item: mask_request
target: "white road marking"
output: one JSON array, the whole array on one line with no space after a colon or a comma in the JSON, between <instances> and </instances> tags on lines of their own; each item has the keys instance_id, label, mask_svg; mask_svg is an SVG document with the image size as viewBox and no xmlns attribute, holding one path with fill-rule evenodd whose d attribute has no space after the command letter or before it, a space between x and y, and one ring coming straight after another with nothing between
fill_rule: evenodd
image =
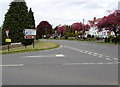
<instances>
[{"instance_id":1,"label":"white road marking","mask_svg":"<svg viewBox=\"0 0 120 87\"><path fill-rule=\"evenodd\" d=\"M44 55L32 56L26 56L23 58L39 58L52 57L64 57L64 55L62 54L55 54L51 55Z\"/></svg>"},{"instance_id":2,"label":"white road marking","mask_svg":"<svg viewBox=\"0 0 120 87\"><path fill-rule=\"evenodd\" d=\"M63 65L97 65L110 64L118 64L118 62L110 62L108 63L63 63Z\"/></svg>"},{"instance_id":3,"label":"white road marking","mask_svg":"<svg viewBox=\"0 0 120 87\"><path fill-rule=\"evenodd\" d=\"M83 52L86 53L88 53L88 51Z\"/></svg>"},{"instance_id":4,"label":"white road marking","mask_svg":"<svg viewBox=\"0 0 120 87\"><path fill-rule=\"evenodd\" d=\"M108 58L110 56L104 56Z\"/></svg>"},{"instance_id":5,"label":"white road marking","mask_svg":"<svg viewBox=\"0 0 120 87\"><path fill-rule=\"evenodd\" d=\"M95 55L99 53L94 53Z\"/></svg>"},{"instance_id":6,"label":"white road marking","mask_svg":"<svg viewBox=\"0 0 120 87\"><path fill-rule=\"evenodd\" d=\"M98 54L99 56L103 56L103 54Z\"/></svg>"},{"instance_id":7,"label":"white road marking","mask_svg":"<svg viewBox=\"0 0 120 87\"><path fill-rule=\"evenodd\" d=\"M106 60L112 60L110 58L106 58Z\"/></svg>"},{"instance_id":8,"label":"white road marking","mask_svg":"<svg viewBox=\"0 0 120 87\"><path fill-rule=\"evenodd\" d=\"M95 53L93 56L97 56Z\"/></svg>"},{"instance_id":9,"label":"white road marking","mask_svg":"<svg viewBox=\"0 0 120 87\"><path fill-rule=\"evenodd\" d=\"M57 54L56 57L64 57L64 55L62 54Z\"/></svg>"},{"instance_id":10,"label":"white road marking","mask_svg":"<svg viewBox=\"0 0 120 87\"><path fill-rule=\"evenodd\" d=\"M79 51L82 52L83 52L83 50Z\"/></svg>"},{"instance_id":11,"label":"white road marking","mask_svg":"<svg viewBox=\"0 0 120 87\"><path fill-rule=\"evenodd\" d=\"M87 54L91 55L93 53L90 52Z\"/></svg>"},{"instance_id":12,"label":"white road marking","mask_svg":"<svg viewBox=\"0 0 120 87\"><path fill-rule=\"evenodd\" d=\"M111 60L113 59L109 59L111 58L109 56L105 56L105 55L94 52L85 51L80 49L75 48L67 46L63 46L65 47L72 50L78 51L82 53L86 53L90 55L99 57L100 58L105 57L106 60ZM118 58L113 58L114 60L118 60ZM100 62L100 64L101 64L101 63Z\"/></svg>"},{"instance_id":13,"label":"white road marking","mask_svg":"<svg viewBox=\"0 0 120 87\"><path fill-rule=\"evenodd\" d=\"M101 58L102 57L104 56L97 56Z\"/></svg>"},{"instance_id":14,"label":"white road marking","mask_svg":"<svg viewBox=\"0 0 120 87\"><path fill-rule=\"evenodd\" d=\"M24 64L12 64L10 65L0 65L0 67L4 67L4 66L8 67L17 66L24 66Z\"/></svg>"},{"instance_id":15,"label":"white road marking","mask_svg":"<svg viewBox=\"0 0 120 87\"><path fill-rule=\"evenodd\" d=\"M113 58L114 60L118 60L118 58Z\"/></svg>"}]
</instances>

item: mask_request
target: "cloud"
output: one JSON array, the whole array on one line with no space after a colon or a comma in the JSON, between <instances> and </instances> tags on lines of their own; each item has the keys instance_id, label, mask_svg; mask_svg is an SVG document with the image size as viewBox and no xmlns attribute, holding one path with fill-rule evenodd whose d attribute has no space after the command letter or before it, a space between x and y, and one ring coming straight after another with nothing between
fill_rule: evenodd
<instances>
[{"instance_id":1,"label":"cloud","mask_svg":"<svg viewBox=\"0 0 120 87\"><path fill-rule=\"evenodd\" d=\"M36 23L36 27L41 21L45 20L51 23L53 26L54 28L56 25L63 24L71 24L75 22L82 22L83 18L86 20L86 24L88 19L93 19L93 17L97 17L97 18L105 16L103 15L108 15L107 10L113 10L117 9L117 5L119 0L89 0L90 1L86 0L36 0L32 1L28 0L25 0L27 4L27 5L29 8L31 7L34 13ZM9 7L9 5L8 7L9 3L13 0L9 1L11 0L1 0L0 2L0 6L2 9L2 11L0 11L2 14L2 16L0 18L0 25L1 25L4 19L4 15Z\"/></svg>"}]
</instances>

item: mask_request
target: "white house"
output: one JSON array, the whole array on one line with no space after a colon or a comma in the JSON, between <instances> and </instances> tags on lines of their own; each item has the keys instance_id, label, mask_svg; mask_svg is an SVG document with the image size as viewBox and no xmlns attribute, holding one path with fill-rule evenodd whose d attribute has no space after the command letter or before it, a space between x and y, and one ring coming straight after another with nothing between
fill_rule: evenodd
<instances>
[{"instance_id":1,"label":"white house","mask_svg":"<svg viewBox=\"0 0 120 87\"><path fill-rule=\"evenodd\" d=\"M95 19L97 18L95 16L93 20L88 20L89 24L90 24L91 28L89 31L89 34L92 35L96 36L97 38L97 36L103 38L107 37L111 35L114 35L114 33L108 30L103 29L102 31L99 31L96 25L98 22L102 20L102 18Z\"/></svg>"}]
</instances>

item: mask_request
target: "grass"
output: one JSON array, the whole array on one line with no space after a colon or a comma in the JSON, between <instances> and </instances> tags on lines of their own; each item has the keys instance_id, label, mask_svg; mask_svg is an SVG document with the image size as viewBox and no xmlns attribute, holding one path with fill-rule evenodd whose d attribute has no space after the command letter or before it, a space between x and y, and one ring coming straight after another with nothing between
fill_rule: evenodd
<instances>
[{"instance_id":1,"label":"grass","mask_svg":"<svg viewBox=\"0 0 120 87\"><path fill-rule=\"evenodd\" d=\"M59 47L59 44L57 44L52 42L44 41L39 41L41 40L35 42L35 46L33 49L33 45L31 45L27 46L26 50L24 46L13 48L8 51L9 50L2 50L0 53L3 54L16 53L29 52L38 51L42 50L46 50L55 48Z\"/></svg>"},{"instance_id":2,"label":"grass","mask_svg":"<svg viewBox=\"0 0 120 87\"><path fill-rule=\"evenodd\" d=\"M120 45L120 43L115 44L117 43L108 42L100 41L96 41L97 43L108 44L119 45Z\"/></svg>"},{"instance_id":3,"label":"grass","mask_svg":"<svg viewBox=\"0 0 120 87\"><path fill-rule=\"evenodd\" d=\"M63 40L76 41L82 41L93 42L105 44L111 44L116 45L120 45L120 43L114 44L116 43L106 42L102 41L98 41L94 39L89 40L89 39L84 40L80 39L76 39L72 40L68 39L53 39L56 40Z\"/></svg>"}]
</instances>

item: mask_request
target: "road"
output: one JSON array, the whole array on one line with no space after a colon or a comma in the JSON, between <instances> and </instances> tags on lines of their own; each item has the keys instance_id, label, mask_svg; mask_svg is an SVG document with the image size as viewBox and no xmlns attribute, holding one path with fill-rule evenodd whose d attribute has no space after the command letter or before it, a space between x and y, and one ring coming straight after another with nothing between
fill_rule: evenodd
<instances>
[{"instance_id":1,"label":"road","mask_svg":"<svg viewBox=\"0 0 120 87\"><path fill-rule=\"evenodd\" d=\"M58 40L48 40L50 41L58 43L62 46L61 47L54 49L35 52L20 53L14 54L7 54L2 56L2 64L0 67L2 67L2 80L3 85L118 85L118 46L116 45L105 44L101 44L93 42L70 41Z\"/></svg>"}]
</instances>

